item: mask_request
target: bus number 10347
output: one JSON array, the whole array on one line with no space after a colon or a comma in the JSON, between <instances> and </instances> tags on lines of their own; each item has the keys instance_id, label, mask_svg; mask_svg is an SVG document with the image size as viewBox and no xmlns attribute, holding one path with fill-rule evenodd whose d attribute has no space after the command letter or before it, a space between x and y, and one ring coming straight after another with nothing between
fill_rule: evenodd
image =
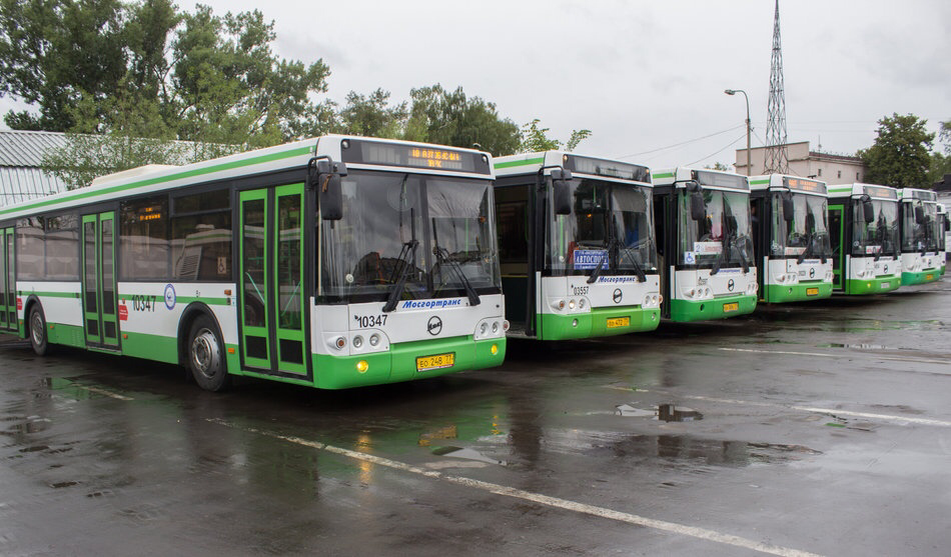
<instances>
[{"instance_id":1,"label":"bus number 10347","mask_svg":"<svg viewBox=\"0 0 951 557\"><path fill-rule=\"evenodd\" d=\"M367 316L355 315L353 316L358 328L381 327L385 325L388 316L384 314L379 315L371 315Z\"/></svg>"},{"instance_id":2,"label":"bus number 10347","mask_svg":"<svg viewBox=\"0 0 951 557\"><path fill-rule=\"evenodd\" d=\"M155 302L158 296L150 295L132 295L133 310L136 311L155 312Z\"/></svg>"}]
</instances>

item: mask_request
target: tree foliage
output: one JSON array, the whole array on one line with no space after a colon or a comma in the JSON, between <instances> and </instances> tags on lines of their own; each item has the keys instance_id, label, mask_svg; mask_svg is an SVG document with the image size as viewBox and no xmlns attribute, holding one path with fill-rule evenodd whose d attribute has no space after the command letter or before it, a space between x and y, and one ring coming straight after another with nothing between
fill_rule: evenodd
<instances>
[{"instance_id":1,"label":"tree foliage","mask_svg":"<svg viewBox=\"0 0 951 557\"><path fill-rule=\"evenodd\" d=\"M587 129L575 130L572 131L568 140L564 143L559 140L547 137L548 128L540 128L540 119L536 118L522 126L520 137L520 142L518 152L538 152L550 150L557 150L563 148L567 151L573 151L579 143L591 135L591 131Z\"/></svg>"},{"instance_id":2,"label":"tree foliage","mask_svg":"<svg viewBox=\"0 0 951 557\"><path fill-rule=\"evenodd\" d=\"M878 121L879 126L874 144L869 149L861 150L858 154L869 168L867 179L871 182L900 188L907 187L930 187L928 176L932 161L930 150L936 134L927 132L926 125L927 121L910 114L901 116L896 113L891 117L884 117Z\"/></svg>"},{"instance_id":3,"label":"tree foliage","mask_svg":"<svg viewBox=\"0 0 951 557\"><path fill-rule=\"evenodd\" d=\"M405 139L469 148L476 147L498 156L514 153L518 146L518 127L512 120L500 118L495 104L478 97L468 97L460 86L452 93L438 84L411 90L412 105L404 134Z\"/></svg>"},{"instance_id":4,"label":"tree foliage","mask_svg":"<svg viewBox=\"0 0 951 557\"><path fill-rule=\"evenodd\" d=\"M320 59L310 64L276 57L269 46L275 39L274 26L259 10L216 16L208 6L199 5L194 13L181 13L171 0L141 0L135 3L118 0L0 0L0 92L31 104L35 110L6 113L5 121L11 128L68 132L73 146L89 145L80 134L110 134L116 141L99 143L130 146L146 144L130 138L197 141L219 146L263 147L322 132L332 121L327 103L316 103L315 95L326 92L329 69ZM121 170L123 166L159 162L132 155L152 153L154 149L114 149L126 155L105 171ZM75 167L82 167L89 162L76 159Z\"/></svg>"}]
</instances>

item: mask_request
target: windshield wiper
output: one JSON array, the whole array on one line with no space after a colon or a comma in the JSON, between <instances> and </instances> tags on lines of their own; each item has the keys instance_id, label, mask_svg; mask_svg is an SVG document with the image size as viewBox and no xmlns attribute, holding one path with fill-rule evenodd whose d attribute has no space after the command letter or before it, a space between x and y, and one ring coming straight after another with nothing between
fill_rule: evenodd
<instances>
[{"instance_id":1,"label":"windshield wiper","mask_svg":"<svg viewBox=\"0 0 951 557\"><path fill-rule=\"evenodd\" d=\"M399 265L394 270L389 282L395 285L387 299L387 301L382 311L386 313L392 312L395 308L405 289L405 284L414 261L419 243L416 237L415 222L415 213L413 208L410 208L410 217L411 239L403 244L401 251L397 259ZM400 215L400 235L402 239L403 222L401 210ZM402 189L409 175L405 175L401 187L401 199L403 194Z\"/></svg>"},{"instance_id":2,"label":"windshield wiper","mask_svg":"<svg viewBox=\"0 0 951 557\"><path fill-rule=\"evenodd\" d=\"M480 298L478 294L474 289L465 274L460 264L452 258L447 249L439 246L435 218L432 219L433 243L433 254L437 257L437 262L441 265L445 264L455 273L462 284L465 290L469 300L470 306L475 306L480 304Z\"/></svg>"},{"instance_id":3,"label":"windshield wiper","mask_svg":"<svg viewBox=\"0 0 951 557\"><path fill-rule=\"evenodd\" d=\"M409 270L414 266L413 263L419 243L414 236L410 241L404 243L398 259L398 270L394 268L394 275L399 274L394 287L391 291L386 303L382 310L385 313L392 312L395 308L405 289L405 285L409 274ZM393 283L392 276L390 283Z\"/></svg>"}]
</instances>

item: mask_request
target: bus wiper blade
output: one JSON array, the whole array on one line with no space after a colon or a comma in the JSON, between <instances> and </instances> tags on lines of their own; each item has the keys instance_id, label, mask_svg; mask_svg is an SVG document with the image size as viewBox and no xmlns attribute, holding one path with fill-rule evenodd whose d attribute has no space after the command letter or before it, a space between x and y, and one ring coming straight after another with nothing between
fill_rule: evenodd
<instances>
[{"instance_id":1,"label":"bus wiper blade","mask_svg":"<svg viewBox=\"0 0 951 557\"><path fill-rule=\"evenodd\" d=\"M409 241L405 242L398 258L399 270L394 272L395 275L398 271L398 277L395 285L390 294L382 311L386 313L392 312L396 306L403 293L412 263L415 259L416 250L419 244L418 240L414 238ZM391 283L393 282L391 277Z\"/></svg>"},{"instance_id":2,"label":"bus wiper blade","mask_svg":"<svg viewBox=\"0 0 951 557\"><path fill-rule=\"evenodd\" d=\"M813 251L814 239L811 234L807 234L806 237L807 246L806 247L797 259L797 264L802 264L807 256L811 256Z\"/></svg>"},{"instance_id":3,"label":"bus wiper blade","mask_svg":"<svg viewBox=\"0 0 951 557\"><path fill-rule=\"evenodd\" d=\"M605 252L594 269L590 272L589 277L586 282L590 284L594 283L598 278L604 266L610 262L610 254L616 242L616 238L613 237L608 239L607 245L605 247Z\"/></svg>"},{"instance_id":4,"label":"bus wiper blade","mask_svg":"<svg viewBox=\"0 0 951 557\"><path fill-rule=\"evenodd\" d=\"M646 282L646 275L634 255L638 252L632 247L627 246L619 249L623 251L630 254L630 259L633 265L635 273L638 278L638 282Z\"/></svg>"},{"instance_id":5,"label":"bus wiper blade","mask_svg":"<svg viewBox=\"0 0 951 557\"><path fill-rule=\"evenodd\" d=\"M750 267L751 266L747 256L746 250L744 249L737 248L740 258L741 265L744 274L749 273ZM748 236L744 235L743 237L738 236L734 238L735 241L744 238L748 240ZM746 241L744 244L749 245Z\"/></svg>"},{"instance_id":6,"label":"bus wiper blade","mask_svg":"<svg viewBox=\"0 0 951 557\"><path fill-rule=\"evenodd\" d=\"M726 255L730 249L730 245L732 233L724 232L721 243L721 251L714 263L710 276L716 275L719 271Z\"/></svg>"},{"instance_id":7,"label":"bus wiper blade","mask_svg":"<svg viewBox=\"0 0 951 557\"><path fill-rule=\"evenodd\" d=\"M440 265L447 265L452 270L463 285L468 297L471 306L475 306L480 304L480 297L475 291L458 262L451 257L447 249L434 245L433 252L436 257Z\"/></svg>"}]
</instances>

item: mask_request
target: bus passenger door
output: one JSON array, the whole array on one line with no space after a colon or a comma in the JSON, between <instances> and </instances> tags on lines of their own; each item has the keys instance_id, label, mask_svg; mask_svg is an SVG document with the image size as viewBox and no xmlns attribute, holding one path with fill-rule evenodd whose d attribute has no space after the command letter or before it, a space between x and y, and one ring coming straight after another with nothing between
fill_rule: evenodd
<instances>
[{"instance_id":1,"label":"bus passenger door","mask_svg":"<svg viewBox=\"0 0 951 557\"><path fill-rule=\"evenodd\" d=\"M14 260L14 231L12 227L0 230L0 266L0 330L17 330L18 326L16 302L16 289Z\"/></svg>"},{"instance_id":2,"label":"bus passenger door","mask_svg":"<svg viewBox=\"0 0 951 557\"><path fill-rule=\"evenodd\" d=\"M85 339L87 346L111 349L119 349L118 317L116 300L115 245L115 212L107 212L82 216L82 297Z\"/></svg>"},{"instance_id":3,"label":"bus passenger door","mask_svg":"<svg viewBox=\"0 0 951 557\"><path fill-rule=\"evenodd\" d=\"M239 194L240 216L240 278L238 282L241 331L241 353L244 367L264 373L288 376L304 376L308 371L307 346L305 339L305 307L303 263L303 216L304 188L303 183L272 188L244 191Z\"/></svg>"},{"instance_id":4,"label":"bus passenger door","mask_svg":"<svg viewBox=\"0 0 951 557\"><path fill-rule=\"evenodd\" d=\"M849 246L843 246L843 241L845 240L842 215L843 211L843 205L830 205L828 208L830 241L832 252L833 274L833 290L842 290L844 287L844 260L845 254Z\"/></svg>"}]
</instances>

